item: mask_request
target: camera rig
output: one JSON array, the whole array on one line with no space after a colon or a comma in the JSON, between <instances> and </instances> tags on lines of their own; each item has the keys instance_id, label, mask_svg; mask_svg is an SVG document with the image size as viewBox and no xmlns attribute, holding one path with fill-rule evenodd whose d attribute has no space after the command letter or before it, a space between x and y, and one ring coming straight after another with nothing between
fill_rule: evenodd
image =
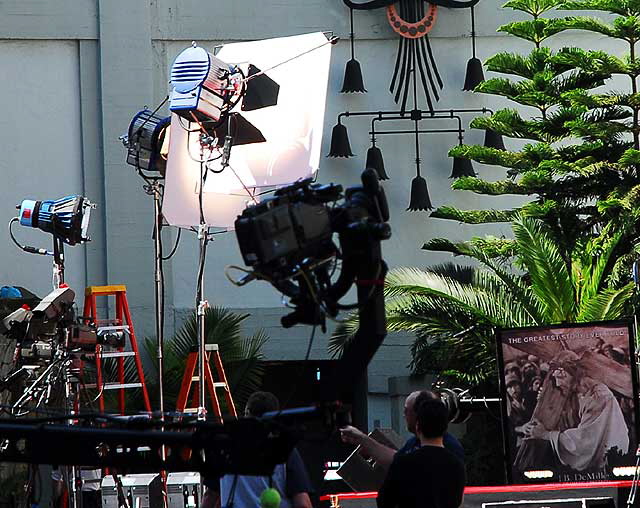
<instances>
[{"instance_id":1,"label":"camera rig","mask_svg":"<svg viewBox=\"0 0 640 508\"><path fill-rule=\"evenodd\" d=\"M387 267L382 258L381 242L391 236L388 205L384 191L374 170L366 169L361 175L362 185L346 189L344 196L340 185L318 185L307 179L277 190L273 197L245 210L235 223L236 235L245 264L254 270L237 283L242 285L254 279L266 280L289 299L295 310L281 319L282 326L287 328L299 323L326 328L326 317L334 318L340 310L358 310L360 326L353 339L347 345L336 374L323 389L325 401L340 399L363 372L386 335L386 327L383 288ZM357 290L357 303L346 305L339 302L355 283ZM332 276L338 269L338 264L342 264L336 281L332 281ZM333 241L334 232L339 237L339 247Z\"/></svg>"},{"instance_id":2,"label":"camera rig","mask_svg":"<svg viewBox=\"0 0 640 508\"><path fill-rule=\"evenodd\" d=\"M364 170L361 185L343 191L339 185L317 185L306 179L278 190L272 198L247 209L236 221L236 233L245 263L254 269L244 279L235 282L242 285L253 279L266 280L289 298L294 311L282 319L283 327L299 323L324 326L326 317L334 317L343 309L357 309L360 320L358 331L346 347L335 374L323 385L322 400L314 407L306 408L300 418L319 417L329 426L335 425L335 419L342 409L338 402L348 395L386 335L383 287L387 268L381 254L381 241L390 237L388 206L383 189L379 185L375 170ZM170 471L197 471L214 473L269 474L275 465L286 460L297 439L290 423L291 415L279 415L261 420L241 419L219 425L206 422L180 422L173 424L165 418L124 418L94 414L90 415L70 415L53 418L0 421L0 461L11 461L123 468L127 471L161 470ZM345 305L339 302L355 283L357 290L357 304ZM333 242L334 233L338 236L339 246ZM166 455L160 452L162 445L167 449ZM334 283L331 277L339 270Z\"/></svg>"}]
</instances>

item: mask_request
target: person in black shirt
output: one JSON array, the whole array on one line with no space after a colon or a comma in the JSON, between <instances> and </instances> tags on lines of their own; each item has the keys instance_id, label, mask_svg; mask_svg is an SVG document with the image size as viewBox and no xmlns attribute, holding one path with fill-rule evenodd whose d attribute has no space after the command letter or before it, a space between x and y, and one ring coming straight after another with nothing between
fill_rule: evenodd
<instances>
[{"instance_id":1,"label":"person in black shirt","mask_svg":"<svg viewBox=\"0 0 640 508\"><path fill-rule=\"evenodd\" d=\"M424 390L413 392L407 396L404 406L404 414L407 430L413 434L398 451L377 441L353 426L346 426L340 429L342 441L352 444L360 445L367 454L374 459L377 464L387 469L392 462L395 455L409 453L416 450L420 447L420 443L415 434L416 419L415 406L415 402L419 397L423 397L440 400L439 396L430 390ZM444 438L444 446L453 453L464 463L464 449L458 440L452 435L445 431Z\"/></svg>"},{"instance_id":2,"label":"person in black shirt","mask_svg":"<svg viewBox=\"0 0 640 508\"><path fill-rule=\"evenodd\" d=\"M448 423L448 412L442 401L424 396L416 398L415 407L417 415L416 434L422 446L409 454L397 454L394 459L378 495L377 502L379 508L416 508L420 507L439 508L457 508L462 505L465 477L464 465L453 453L444 448L443 439Z\"/></svg>"}]
</instances>

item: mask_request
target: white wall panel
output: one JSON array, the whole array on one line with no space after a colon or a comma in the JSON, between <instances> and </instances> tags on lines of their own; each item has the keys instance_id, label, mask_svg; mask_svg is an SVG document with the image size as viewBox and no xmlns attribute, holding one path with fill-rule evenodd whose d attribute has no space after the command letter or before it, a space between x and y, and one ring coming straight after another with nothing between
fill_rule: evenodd
<instances>
[{"instance_id":1,"label":"white wall panel","mask_svg":"<svg viewBox=\"0 0 640 508\"><path fill-rule=\"evenodd\" d=\"M0 41L0 66L3 76L0 81L0 131L3 154L0 158L0 173L3 182L0 188L0 225L4 226L17 212L14 205L20 203L23 198L42 199L57 199L69 194L83 194L79 89L78 54L77 43L72 41ZM51 274L52 258L23 253L10 241L7 231L3 229L0 244L0 285L23 285L43 297L51 288ZM84 246L66 247L67 281L81 295L85 282ZM51 248L53 238L48 233L14 225L16 235L22 243Z\"/></svg>"}]
</instances>

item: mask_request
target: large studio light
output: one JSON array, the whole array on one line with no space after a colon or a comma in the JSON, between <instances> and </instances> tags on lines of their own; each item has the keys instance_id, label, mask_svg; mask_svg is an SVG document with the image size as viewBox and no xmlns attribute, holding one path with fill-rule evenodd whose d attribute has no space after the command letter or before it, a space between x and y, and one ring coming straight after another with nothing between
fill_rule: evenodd
<instances>
[{"instance_id":1,"label":"large studio light","mask_svg":"<svg viewBox=\"0 0 640 508\"><path fill-rule=\"evenodd\" d=\"M186 49L179 54L173 64L171 71L171 84L173 88L170 97L170 110L190 120L194 118L202 121L219 120L235 93L242 76L239 72L204 49L192 42L192 47Z\"/></svg>"},{"instance_id":2,"label":"large studio light","mask_svg":"<svg viewBox=\"0 0 640 508\"><path fill-rule=\"evenodd\" d=\"M148 109L144 109L136 114L131 121L127 134L121 138L124 144L127 148L127 163L134 166L139 170L143 170L160 173L163 177L166 170L166 160L161 156L161 151L170 122L170 118L158 116Z\"/></svg>"},{"instance_id":3,"label":"large studio light","mask_svg":"<svg viewBox=\"0 0 640 508\"><path fill-rule=\"evenodd\" d=\"M238 101L243 100L242 110L249 111L275 105L278 101L279 85L252 63L244 73L239 66L229 64L193 43L191 47L186 49L179 54L173 64L171 72L171 83L173 88L170 98L170 110L189 120L196 118L200 121L218 121Z\"/></svg>"},{"instance_id":4,"label":"large studio light","mask_svg":"<svg viewBox=\"0 0 640 508\"><path fill-rule=\"evenodd\" d=\"M19 221L21 225L38 229L52 234L66 243L72 245L89 241L88 230L91 210L93 206L89 200L79 195L72 195L56 200L23 200L19 207Z\"/></svg>"},{"instance_id":5,"label":"large studio light","mask_svg":"<svg viewBox=\"0 0 640 508\"><path fill-rule=\"evenodd\" d=\"M243 101L237 102L229 112L230 121L220 122L215 131L218 142L229 133L234 138L226 166L216 150L201 146L199 138L200 126L193 118L189 121L174 112L171 123L167 173L163 205L163 214L169 224L177 226L195 226L199 224L200 208L198 192L201 175L205 170L205 180L202 206L207 224L211 226L232 227L236 217L248 202L254 202L256 189L289 184L297 180L312 177L319 167L331 50L331 46L323 32L258 41L227 44L216 53L216 58L226 62L238 62L240 66L250 63L255 69L242 70L247 77L256 76L247 81L247 93ZM251 84L255 81L259 84L265 75L270 79L257 88L262 92L270 86L265 83L279 83L277 103L253 110L257 100L263 106L269 103L268 97L255 97L249 102ZM265 142L240 144L248 129L242 129L245 120L264 137Z\"/></svg>"}]
</instances>

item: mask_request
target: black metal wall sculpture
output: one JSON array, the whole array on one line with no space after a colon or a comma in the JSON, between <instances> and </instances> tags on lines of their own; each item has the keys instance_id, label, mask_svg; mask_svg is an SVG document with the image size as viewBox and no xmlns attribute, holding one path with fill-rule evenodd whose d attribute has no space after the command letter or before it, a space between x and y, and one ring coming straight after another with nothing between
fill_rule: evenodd
<instances>
[{"instance_id":1,"label":"black metal wall sculpture","mask_svg":"<svg viewBox=\"0 0 640 508\"><path fill-rule=\"evenodd\" d=\"M465 131L461 115L474 114L493 114L488 108L466 109L432 110L427 111L415 108L406 114L402 114L398 111L371 111L343 112L339 114L337 123L334 127L332 134L330 150L328 157L349 157L356 156L352 153L346 126L342 123L344 119L351 117L372 117L370 133L372 144L367 153L366 167L377 170L380 180L388 179L381 150L376 144L376 136L413 134L415 142L415 154L416 176L412 181L410 202L407 211L423 211L432 209L426 181L421 172L421 163L419 138L421 134L450 133L457 133L458 141L462 145ZM450 178L460 178L466 176L477 176L470 160L454 157L452 171ZM455 120L457 125L453 128L438 128L424 129L420 127L422 121L430 120ZM404 122L412 122L412 129L392 129L382 130L376 127L376 123L385 121ZM499 149L504 148L501 136L493 131L486 131L485 146Z\"/></svg>"},{"instance_id":2,"label":"black metal wall sculpture","mask_svg":"<svg viewBox=\"0 0 640 508\"><path fill-rule=\"evenodd\" d=\"M342 0L350 10L351 32L351 60L347 63L342 93L366 92L360 66L355 58L354 43L353 10L370 10L385 7L387 11L387 18L392 28L400 37L395 65L390 85L390 89L396 103L400 104L400 112L404 114L412 82L419 78L429 111L434 109L434 101L438 101L444 84L439 73L428 35L435 24L438 6L453 8L471 8L472 28L471 32L473 55L468 64L464 90L473 89L483 78L481 65L475 54L475 21L473 8L480 0L459 1L455 0L386 0L372 0L360 3L349 0Z\"/></svg>"},{"instance_id":3,"label":"black metal wall sculpture","mask_svg":"<svg viewBox=\"0 0 640 508\"><path fill-rule=\"evenodd\" d=\"M339 114L337 123L333 129L329 157L353 157L346 126L341 121L352 116L371 116L371 146L367 151L366 167L376 170L380 179L388 179L381 150L376 144L376 137L384 135L413 134L415 143L415 156L416 176L412 181L409 211L430 210L432 206L422 169L420 153L420 135L436 133L458 133L458 143L463 143L464 128L460 114L478 113L485 114L491 111L487 109L434 109L434 102L438 101L444 85L438 70L428 35L435 24L438 6L453 8L469 8L471 15L472 57L468 62L463 90L473 90L483 79L482 64L476 56L474 7L480 0L459 1L454 0L372 0L360 3L349 0L342 0L350 10L351 42L351 58L346 66L342 93L366 92L359 62L355 58L353 11L386 8L388 20L392 28L400 37L394 69L389 89L400 109L396 111L374 111L344 112ZM472 177L476 175L470 160L454 157L451 178ZM422 120L457 120L457 128L422 129ZM397 122L411 122L412 129L376 130L376 123L390 120ZM493 131L486 131L485 146L504 149L502 137ZM418 89L423 90L427 108L420 107ZM408 109L408 101L412 102Z\"/></svg>"}]
</instances>

